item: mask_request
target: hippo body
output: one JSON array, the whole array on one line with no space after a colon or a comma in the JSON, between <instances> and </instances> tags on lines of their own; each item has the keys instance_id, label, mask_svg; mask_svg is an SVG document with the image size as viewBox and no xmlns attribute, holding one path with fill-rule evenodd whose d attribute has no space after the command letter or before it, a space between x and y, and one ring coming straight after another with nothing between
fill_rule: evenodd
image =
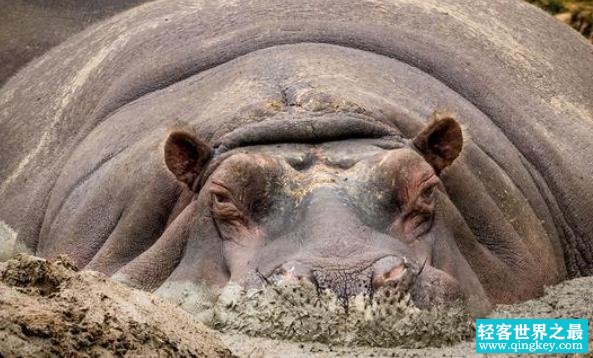
<instances>
[{"instance_id":1,"label":"hippo body","mask_svg":"<svg viewBox=\"0 0 593 358\"><path fill-rule=\"evenodd\" d=\"M185 285L199 283L222 287L231 281L250 287L288 280L307 280L345 296L392 283L407 287L421 306L460 298L479 312L493 304L514 302L542 295L544 286L593 272L593 80L593 49L578 35L535 8L518 1L499 0L482 4L469 1L331 1L228 1L212 2L183 0L152 2L114 17L74 37L17 73L0 91L0 217L5 246L51 258L65 252L81 267L102 271L134 286L173 296Z\"/></svg>"},{"instance_id":2,"label":"hippo body","mask_svg":"<svg viewBox=\"0 0 593 358\"><path fill-rule=\"evenodd\" d=\"M12 75L31 60L41 55L74 34L81 31L93 23L111 16L147 1L148 0L91 0L82 2L65 0L40 1L32 0L0 0L0 34L0 62L2 66L0 70L0 86Z\"/></svg>"}]
</instances>

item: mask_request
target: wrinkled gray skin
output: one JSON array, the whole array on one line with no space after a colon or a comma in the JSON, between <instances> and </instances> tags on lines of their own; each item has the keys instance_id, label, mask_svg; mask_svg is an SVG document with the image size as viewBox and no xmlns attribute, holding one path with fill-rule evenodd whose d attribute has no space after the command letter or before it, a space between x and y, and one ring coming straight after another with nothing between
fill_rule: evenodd
<instances>
[{"instance_id":1,"label":"wrinkled gray skin","mask_svg":"<svg viewBox=\"0 0 593 358\"><path fill-rule=\"evenodd\" d=\"M102 271L130 284L175 298L198 286L221 287L232 281L249 288L289 281L308 281L343 298L390 285L409 293L420 308L461 299L476 313L484 313L493 303L514 302L543 294L543 286L593 272L593 109L593 50L578 34L521 1L408 0L318 3L311 1L159 1L138 7L78 35L21 71L0 91L0 224L4 247L32 251L49 259L66 252L82 267Z\"/></svg>"},{"instance_id":2,"label":"wrinkled gray skin","mask_svg":"<svg viewBox=\"0 0 593 358\"><path fill-rule=\"evenodd\" d=\"M73 0L0 0L0 64L0 86L12 75L31 60L41 55L51 48L57 45L69 37L81 31L93 23L116 14L149 0L87 0L83 1Z\"/></svg>"}]
</instances>

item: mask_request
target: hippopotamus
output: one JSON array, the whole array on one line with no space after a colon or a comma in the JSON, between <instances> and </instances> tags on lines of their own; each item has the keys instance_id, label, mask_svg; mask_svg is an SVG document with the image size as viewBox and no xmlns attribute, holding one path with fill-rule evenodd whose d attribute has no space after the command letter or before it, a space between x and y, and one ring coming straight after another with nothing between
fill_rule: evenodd
<instances>
[{"instance_id":1,"label":"hippopotamus","mask_svg":"<svg viewBox=\"0 0 593 358\"><path fill-rule=\"evenodd\" d=\"M420 309L459 300L475 312L486 312L493 304L517 302L542 295L546 286L593 271L593 48L577 33L522 1L386 0L318 2L313 0L217 1L169 0L146 3L91 27L34 61L10 80L0 91L0 228L5 252L30 252L51 260L65 253L81 268L99 271L129 285L172 297L194 284L221 287L232 282L246 288L305 282L344 298L389 286L408 293Z\"/></svg>"}]
</instances>

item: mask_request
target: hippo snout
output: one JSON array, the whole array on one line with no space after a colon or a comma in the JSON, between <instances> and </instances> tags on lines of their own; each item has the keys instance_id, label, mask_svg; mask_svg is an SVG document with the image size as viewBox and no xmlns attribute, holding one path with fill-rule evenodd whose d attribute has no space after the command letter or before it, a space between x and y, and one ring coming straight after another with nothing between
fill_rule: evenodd
<instances>
[{"instance_id":1,"label":"hippo snout","mask_svg":"<svg viewBox=\"0 0 593 358\"><path fill-rule=\"evenodd\" d=\"M294 284L314 284L319 291L331 290L339 297L345 299L359 294L370 295L377 290L383 287L391 287L402 293L406 292L411 287L418 270L405 257L386 256L363 268L342 268L338 269L329 267L325 268L311 268L307 264L295 261L289 261L279 266L266 278L266 282L273 285Z\"/></svg>"}]
</instances>

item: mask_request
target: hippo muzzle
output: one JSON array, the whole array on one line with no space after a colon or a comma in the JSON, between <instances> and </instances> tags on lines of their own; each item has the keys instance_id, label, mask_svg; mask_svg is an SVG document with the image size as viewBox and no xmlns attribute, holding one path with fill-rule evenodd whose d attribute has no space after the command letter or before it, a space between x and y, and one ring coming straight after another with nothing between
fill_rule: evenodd
<instances>
[{"instance_id":1,"label":"hippo muzzle","mask_svg":"<svg viewBox=\"0 0 593 358\"><path fill-rule=\"evenodd\" d=\"M425 277L419 277L427 264L431 265L429 248L425 247L415 251L401 240L374 230L364 224L352 211L348 204L342 202L329 189L319 189L304 204L307 212L296 225L306 229L300 230L285 237L278 238L279 242L289 242L296 240L303 242L296 253L272 261L265 251L259 258L256 270L258 280L243 283L247 287L257 287L262 283L276 285L313 283L319 291L330 290L346 303L350 297L362 294L371 297L375 291L384 287L389 287L400 293L414 292L413 288ZM458 294L457 299L462 298L459 286L454 286ZM281 260L288 260L277 265ZM426 303L432 300L424 299ZM416 292L420 295L425 293Z\"/></svg>"}]
</instances>

